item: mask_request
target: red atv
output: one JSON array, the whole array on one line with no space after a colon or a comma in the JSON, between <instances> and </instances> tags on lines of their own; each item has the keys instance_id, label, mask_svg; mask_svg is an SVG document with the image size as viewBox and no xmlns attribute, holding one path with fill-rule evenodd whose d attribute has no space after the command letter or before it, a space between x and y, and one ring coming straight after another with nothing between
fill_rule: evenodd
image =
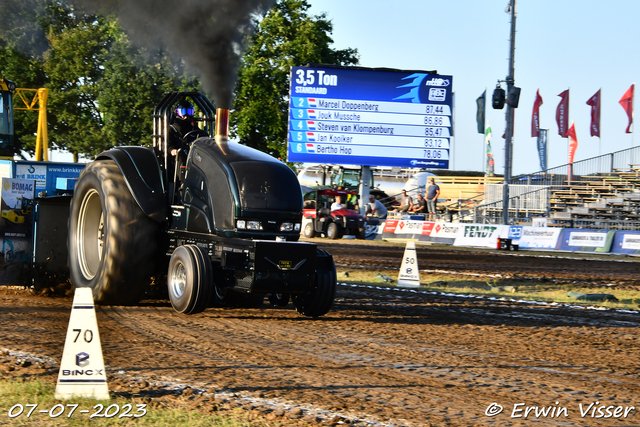
<instances>
[{"instance_id":1,"label":"red atv","mask_svg":"<svg viewBox=\"0 0 640 427\"><path fill-rule=\"evenodd\" d=\"M353 209L358 207L355 202L356 192L339 189L324 188L322 189L316 189L304 195L304 207L302 227L304 236L309 238L313 237L317 234L323 234L330 239L337 239L345 235L354 236L355 238L364 239L366 230L363 216ZM343 208L331 211L331 205L335 202L336 196L340 196Z\"/></svg>"}]
</instances>

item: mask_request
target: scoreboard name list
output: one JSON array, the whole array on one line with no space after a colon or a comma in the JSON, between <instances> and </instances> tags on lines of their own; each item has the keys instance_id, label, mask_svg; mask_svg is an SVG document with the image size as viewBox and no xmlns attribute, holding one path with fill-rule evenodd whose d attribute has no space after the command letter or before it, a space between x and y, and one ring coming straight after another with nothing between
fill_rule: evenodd
<instances>
[{"instance_id":1,"label":"scoreboard name list","mask_svg":"<svg viewBox=\"0 0 640 427\"><path fill-rule=\"evenodd\" d=\"M288 160L295 162L334 163L435 168L448 168L451 131L451 77L428 74L335 69L318 70L314 68L293 67L289 115ZM427 102L419 102L425 97Z\"/></svg>"}]
</instances>

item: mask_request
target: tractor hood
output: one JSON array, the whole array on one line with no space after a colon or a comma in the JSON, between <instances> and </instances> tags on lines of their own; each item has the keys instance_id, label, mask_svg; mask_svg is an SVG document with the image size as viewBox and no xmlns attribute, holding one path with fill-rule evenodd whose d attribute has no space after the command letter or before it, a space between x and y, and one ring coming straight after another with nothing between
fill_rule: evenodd
<instances>
[{"instance_id":1,"label":"tractor hood","mask_svg":"<svg viewBox=\"0 0 640 427\"><path fill-rule=\"evenodd\" d=\"M206 213L217 231L234 229L236 218L256 215L263 215L269 212L287 215L301 215L303 202L300 186L296 175L288 166L269 155L249 147L236 143L218 143L212 138L202 138L193 143L187 163L187 171L185 179L185 203L189 203L194 199L198 199L206 204Z\"/></svg>"}]
</instances>

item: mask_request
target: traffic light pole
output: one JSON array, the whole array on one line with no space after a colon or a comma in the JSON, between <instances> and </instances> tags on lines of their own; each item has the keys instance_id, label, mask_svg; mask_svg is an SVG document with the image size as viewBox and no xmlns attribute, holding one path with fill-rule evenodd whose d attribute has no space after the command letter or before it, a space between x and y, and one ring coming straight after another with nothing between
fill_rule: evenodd
<instances>
[{"instance_id":1,"label":"traffic light pole","mask_svg":"<svg viewBox=\"0 0 640 427\"><path fill-rule=\"evenodd\" d=\"M509 223L509 184L511 180L512 170L512 148L514 108L508 101L506 114L505 151L505 167L503 189L503 214L502 223L506 225ZM511 16L510 49L509 62L509 73L506 79L507 87L507 97L511 94L514 86L514 76L516 21L516 0L509 0L509 5Z\"/></svg>"}]
</instances>

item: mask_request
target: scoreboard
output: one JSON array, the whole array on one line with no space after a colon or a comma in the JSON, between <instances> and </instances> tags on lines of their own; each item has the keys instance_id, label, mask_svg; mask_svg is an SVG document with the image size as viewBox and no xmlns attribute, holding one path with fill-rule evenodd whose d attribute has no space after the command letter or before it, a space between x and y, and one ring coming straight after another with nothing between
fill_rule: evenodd
<instances>
[{"instance_id":1,"label":"scoreboard","mask_svg":"<svg viewBox=\"0 0 640 427\"><path fill-rule=\"evenodd\" d=\"M383 71L355 68L293 67L291 73L288 144L288 162L299 162L432 168L448 169L452 130L452 76L417 72Z\"/></svg>"}]
</instances>

